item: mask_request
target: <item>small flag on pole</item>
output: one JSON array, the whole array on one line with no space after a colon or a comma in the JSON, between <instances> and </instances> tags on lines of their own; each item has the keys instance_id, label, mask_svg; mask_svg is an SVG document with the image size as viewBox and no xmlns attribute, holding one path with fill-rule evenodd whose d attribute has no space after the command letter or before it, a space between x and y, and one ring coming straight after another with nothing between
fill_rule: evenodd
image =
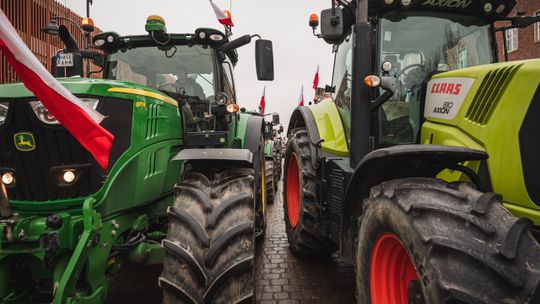
<instances>
[{"instance_id":1,"label":"small flag on pole","mask_svg":"<svg viewBox=\"0 0 540 304\"><path fill-rule=\"evenodd\" d=\"M232 21L232 19L230 15L226 15L224 11L222 10L215 4L210 0L210 2L216 15L216 17L221 24L231 27L235 26L234 25Z\"/></svg>"},{"instance_id":2,"label":"small flag on pole","mask_svg":"<svg viewBox=\"0 0 540 304\"><path fill-rule=\"evenodd\" d=\"M319 64L317 67L316 73L314 77L313 84L313 89L316 90L317 90L319 83Z\"/></svg>"},{"instance_id":3,"label":"small flag on pole","mask_svg":"<svg viewBox=\"0 0 540 304\"><path fill-rule=\"evenodd\" d=\"M300 94L298 102L298 106L300 107L304 106L304 99L303 90L303 86L302 84Z\"/></svg>"},{"instance_id":4,"label":"small flag on pole","mask_svg":"<svg viewBox=\"0 0 540 304\"><path fill-rule=\"evenodd\" d=\"M261 115L261 116L264 115L265 111L265 91L266 87L264 87L262 96L260 101L259 108Z\"/></svg>"},{"instance_id":5,"label":"small flag on pole","mask_svg":"<svg viewBox=\"0 0 540 304\"><path fill-rule=\"evenodd\" d=\"M77 140L86 150L90 152L103 169L107 169L110 151L115 137L99 124L106 117L89 107L81 100L71 93L48 72L22 40L2 10L0 10L0 48L10 64L16 72L23 83L48 110L50 114L56 118Z\"/></svg>"}]
</instances>

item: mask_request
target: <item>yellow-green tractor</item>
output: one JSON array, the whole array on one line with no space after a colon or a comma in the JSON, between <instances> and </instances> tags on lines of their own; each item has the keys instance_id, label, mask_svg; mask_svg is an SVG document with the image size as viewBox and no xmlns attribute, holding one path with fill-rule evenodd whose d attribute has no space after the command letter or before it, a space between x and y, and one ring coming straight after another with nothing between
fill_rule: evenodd
<instances>
[{"instance_id":1,"label":"yellow-green tractor","mask_svg":"<svg viewBox=\"0 0 540 304\"><path fill-rule=\"evenodd\" d=\"M314 105L297 108L290 119L284 169L284 205L286 228L291 250L300 256L338 252L341 259L356 266L357 303L389 304L422 303L540 303L540 247L538 242L540 217L540 60L498 63L496 31L527 26L540 21L539 17L509 16L516 3L512 0L338 0L321 13L321 32L317 35L318 18L309 19L315 34L334 46L335 60L332 83L327 90L334 96ZM495 26L500 21L508 23L503 29Z\"/></svg>"}]
</instances>

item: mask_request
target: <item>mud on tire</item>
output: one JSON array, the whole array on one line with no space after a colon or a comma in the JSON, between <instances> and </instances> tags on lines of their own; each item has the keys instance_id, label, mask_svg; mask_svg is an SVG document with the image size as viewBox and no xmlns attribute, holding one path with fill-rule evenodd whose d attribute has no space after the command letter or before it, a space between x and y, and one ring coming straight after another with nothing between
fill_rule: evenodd
<instances>
[{"instance_id":1,"label":"mud on tire","mask_svg":"<svg viewBox=\"0 0 540 304\"><path fill-rule=\"evenodd\" d=\"M222 171L189 171L184 174L183 182L175 187L175 204L168 209L169 225L167 236L161 243L165 251L163 270L159 283L163 290L163 303L251 303L254 299L254 199L254 169L231 169Z\"/></svg>"},{"instance_id":2,"label":"mud on tire","mask_svg":"<svg viewBox=\"0 0 540 304\"><path fill-rule=\"evenodd\" d=\"M286 230L291 251L301 255L316 255L329 253L335 251L337 247L321 230L318 223L321 211L321 206L318 206L316 175L316 171L311 162L310 146L308 135L306 129L298 129L293 132L288 141L285 156L284 174L283 205L285 218Z\"/></svg>"},{"instance_id":3,"label":"mud on tire","mask_svg":"<svg viewBox=\"0 0 540 304\"><path fill-rule=\"evenodd\" d=\"M528 229L529 219L515 219L503 206L499 195L492 193L482 193L465 183L447 183L436 179L414 178L386 182L371 189L370 197L364 201L365 208L360 220L356 263L358 303L382 303L372 298L372 292L377 295L377 273L388 271L391 260L376 267L377 263L370 264L380 255L373 250L376 243L388 235L397 237L408 254L416 272L418 280L407 282L404 289L414 300L403 303L473 303L477 304L506 303L540 303L540 291L538 285L540 278L540 247ZM388 260L393 253L388 252ZM393 277L388 273L387 278Z\"/></svg>"}]
</instances>

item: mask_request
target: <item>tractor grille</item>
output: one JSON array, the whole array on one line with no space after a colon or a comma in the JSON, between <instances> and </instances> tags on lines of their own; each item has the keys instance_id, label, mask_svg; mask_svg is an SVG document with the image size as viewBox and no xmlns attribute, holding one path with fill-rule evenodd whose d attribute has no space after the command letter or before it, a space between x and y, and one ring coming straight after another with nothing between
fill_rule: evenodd
<instances>
[{"instance_id":1,"label":"tractor grille","mask_svg":"<svg viewBox=\"0 0 540 304\"><path fill-rule=\"evenodd\" d=\"M344 172L338 169L332 169L330 173L329 186L328 184L329 216L329 234L331 239L336 242L339 242L341 233L341 225L343 213L343 206L345 186L345 181Z\"/></svg>"},{"instance_id":2,"label":"tractor grille","mask_svg":"<svg viewBox=\"0 0 540 304\"><path fill-rule=\"evenodd\" d=\"M330 239L337 243L340 242L342 226L342 220L344 211L345 197L345 193L347 185L351 177L351 173L343 169L348 167L348 160L337 159L335 160L330 160L327 164L327 191L328 205L327 209L328 219L328 232Z\"/></svg>"},{"instance_id":3,"label":"tractor grille","mask_svg":"<svg viewBox=\"0 0 540 304\"><path fill-rule=\"evenodd\" d=\"M85 150L75 138L60 125L48 125L38 120L31 108L27 100L20 99L14 100L1 100L9 102L9 107L7 120L0 128L0 173L7 171L15 171L15 185L7 187L9 199L21 201L42 201L67 199L87 196L98 191L105 180L107 174L95 161L89 152ZM101 125L115 136L115 141L110 155L109 169L130 144L132 105L131 101L107 98L101 100L98 110L107 117ZM21 132L31 133L35 141L35 149L31 151L19 151L14 142L14 135ZM74 184L70 185L63 184L61 179L64 169L74 168L80 175Z\"/></svg>"},{"instance_id":4,"label":"tractor grille","mask_svg":"<svg viewBox=\"0 0 540 304\"><path fill-rule=\"evenodd\" d=\"M147 117L146 134L146 139L148 140L158 136L159 133L158 126L159 119L163 119L163 116L160 116L160 106L161 105L152 103L149 106Z\"/></svg>"},{"instance_id":5,"label":"tractor grille","mask_svg":"<svg viewBox=\"0 0 540 304\"><path fill-rule=\"evenodd\" d=\"M540 84L537 89L520 130L519 135L521 158L526 188L529 195L536 205L540 205L540 121Z\"/></svg>"},{"instance_id":6,"label":"tractor grille","mask_svg":"<svg viewBox=\"0 0 540 304\"><path fill-rule=\"evenodd\" d=\"M502 94L514 75L521 66L522 65L511 65L506 67L501 68L488 72L484 78L478 91L472 103L465 116L466 119L474 123L482 125L486 125L490 118L500 99Z\"/></svg>"}]
</instances>

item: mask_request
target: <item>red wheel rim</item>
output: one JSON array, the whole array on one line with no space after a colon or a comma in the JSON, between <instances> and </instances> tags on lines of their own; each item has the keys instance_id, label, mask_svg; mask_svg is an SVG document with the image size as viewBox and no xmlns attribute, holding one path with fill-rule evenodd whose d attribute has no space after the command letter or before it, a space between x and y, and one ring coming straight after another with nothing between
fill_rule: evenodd
<instances>
[{"instance_id":1,"label":"red wheel rim","mask_svg":"<svg viewBox=\"0 0 540 304\"><path fill-rule=\"evenodd\" d=\"M408 292L410 282L418 280L418 276L406 249L398 237L393 234L385 233L378 238L373 250L370 265L370 287L372 304L408 304Z\"/></svg>"},{"instance_id":2,"label":"red wheel rim","mask_svg":"<svg viewBox=\"0 0 540 304\"><path fill-rule=\"evenodd\" d=\"M288 218L290 224L292 228L297 227L300 210L300 190L299 169L297 159L294 152L290 157L288 163L287 173L286 194L286 199Z\"/></svg>"}]
</instances>

